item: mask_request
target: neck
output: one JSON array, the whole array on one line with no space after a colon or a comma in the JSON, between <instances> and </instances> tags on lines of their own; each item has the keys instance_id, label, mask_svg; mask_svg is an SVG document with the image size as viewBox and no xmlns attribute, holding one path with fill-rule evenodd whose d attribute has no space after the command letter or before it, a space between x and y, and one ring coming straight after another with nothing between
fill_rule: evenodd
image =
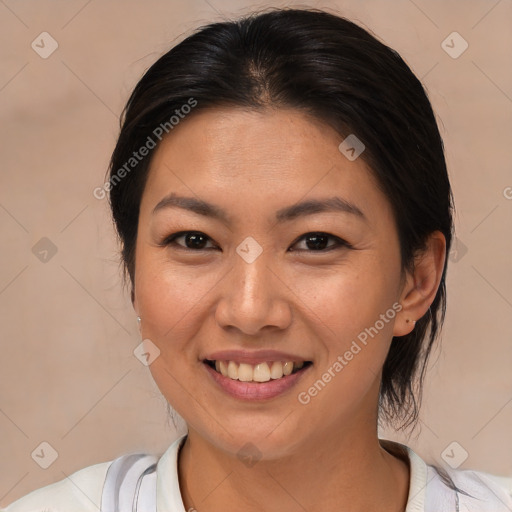
<instances>
[{"instance_id":1,"label":"neck","mask_svg":"<svg viewBox=\"0 0 512 512\"><path fill-rule=\"evenodd\" d=\"M186 510L205 512L257 511L280 512L303 510L310 512L332 512L341 510L353 512L373 510L398 512L405 510L409 488L409 463L390 454L380 445L376 432L369 428L365 432L359 424L358 429L345 430L343 434L337 429L330 432L322 431L285 458L269 460L261 459L252 464L244 463L235 456L220 450L191 429L181 450L178 461L178 472L182 497Z\"/></svg>"}]
</instances>

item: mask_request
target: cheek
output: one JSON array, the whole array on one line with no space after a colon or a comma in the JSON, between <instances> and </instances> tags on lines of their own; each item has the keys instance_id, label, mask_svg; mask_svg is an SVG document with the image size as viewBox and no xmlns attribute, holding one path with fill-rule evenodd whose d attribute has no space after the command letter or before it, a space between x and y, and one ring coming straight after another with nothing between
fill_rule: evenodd
<instances>
[{"instance_id":1,"label":"cheek","mask_svg":"<svg viewBox=\"0 0 512 512\"><path fill-rule=\"evenodd\" d=\"M219 279L214 272L206 272L170 263L159 255L145 253L142 249L136 270L136 292L140 315L142 319L142 336L151 340L158 347L160 354L149 367L153 379L164 396L178 413L190 420L190 414L198 414L190 402L191 398L200 396L201 392L190 377L192 371L190 364L197 356L194 350L194 344L190 342L196 335L207 315L205 304L209 297L208 292L213 290Z\"/></svg>"},{"instance_id":2,"label":"cheek","mask_svg":"<svg viewBox=\"0 0 512 512\"><path fill-rule=\"evenodd\" d=\"M306 319L316 342L321 346L315 350L319 358L316 370L309 382L305 383L302 390L310 397L323 395L314 403L326 413L335 404L338 411L352 411L355 404L365 397L378 379L389 349L396 310L392 307L396 300L395 290L399 276L397 269L383 268L370 256L365 263L357 266L341 266L332 273L314 276L303 273L295 275L294 291L301 300L301 316Z\"/></svg>"},{"instance_id":3,"label":"cheek","mask_svg":"<svg viewBox=\"0 0 512 512\"><path fill-rule=\"evenodd\" d=\"M198 316L205 314L204 305L209 296L209 292L213 291L222 274L214 270L206 272L198 266L172 264L165 258L165 254L152 254L141 249L136 268L136 293L140 316L143 320L143 335L153 341L162 350L179 350L186 339L190 337L191 330L197 327Z\"/></svg>"},{"instance_id":4,"label":"cheek","mask_svg":"<svg viewBox=\"0 0 512 512\"><path fill-rule=\"evenodd\" d=\"M304 316L309 319L310 323L325 331L325 344L334 348L341 348L366 328L374 325L381 315L391 308L396 298L395 290L399 276L396 270L382 268L372 257L366 257L354 264L341 265L327 272L311 271L299 272L289 276L287 281L294 293L300 300L296 301ZM391 323L387 323L383 331L387 334L392 331Z\"/></svg>"}]
</instances>

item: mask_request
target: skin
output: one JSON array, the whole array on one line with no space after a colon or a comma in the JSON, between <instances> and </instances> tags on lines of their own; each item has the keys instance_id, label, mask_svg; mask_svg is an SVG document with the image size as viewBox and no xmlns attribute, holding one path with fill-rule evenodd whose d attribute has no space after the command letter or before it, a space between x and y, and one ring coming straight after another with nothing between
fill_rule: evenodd
<instances>
[{"instance_id":1,"label":"skin","mask_svg":"<svg viewBox=\"0 0 512 512\"><path fill-rule=\"evenodd\" d=\"M186 510L193 507L200 512L229 511L396 511L405 510L410 479L408 463L382 448L377 436L378 394L382 368L393 336L405 336L428 310L439 286L445 257L445 238L439 231L432 234L412 273L402 274L397 231L391 208L361 157L351 162L337 149L343 138L329 127L294 110L247 111L236 107L197 112L180 123L155 151L141 205L136 250L134 309L142 319L140 332L161 350L149 369L163 395L188 424L189 436L181 451L178 466L181 492ZM237 400L219 389L205 371L202 357L218 349L271 349L288 351L314 363L298 384L280 396L259 403ZM299 392L306 391L349 347L358 334L374 324L396 302L404 308L305 406L296 399ZM322 199L336 195L354 204L364 213L365 220L347 212L321 212L276 224L275 211L306 199ZM170 192L205 200L227 210L230 224L175 207L152 212L156 204ZM160 243L172 233L189 230L206 234L205 249L186 249L184 236L167 247ZM351 243L330 251L318 250L302 236L312 232L327 233ZM235 250L248 235L255 239L263 250L255 262L247 263ZM248 442L257 447L260 459L249 468L236 454ZM334 237L327 245L337 245Z\"/></svg>"}]
</instances>

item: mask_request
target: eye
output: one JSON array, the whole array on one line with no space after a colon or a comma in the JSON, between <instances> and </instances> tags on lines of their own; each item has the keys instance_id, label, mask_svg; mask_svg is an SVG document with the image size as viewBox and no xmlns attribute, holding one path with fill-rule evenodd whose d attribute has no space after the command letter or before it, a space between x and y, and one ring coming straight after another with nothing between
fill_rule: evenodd
<instances>
[{"instance_id":1,"label":"eye","mask_svg":"<svg viewBox=\"0 0 512 512\"><path fill-rule=\"evenodd\" d=\"M312 252L327 252L336 248L345 247L349 248L353 247L349 243L342 239L333 235L327 233L317 232L312 233L308 233L299 238L293 245L297 245L300 241L304 240L306 245L307 249L298 249L298 251ZM334 240L334 244L328 246L328 239ZM296 249L290 249L290 251L297 251Z\"/></svg>"},{"instance_id":2,"label":"eye","mask_svg":"<svg viewBox=\"0 0 512 512\"><path fill-rule=\"evenodd\" d=\"M296 249L290 249L291 252L327 252L337 248L345 247L349 248L353 247L349 243L342 239L331 234L320 232L313 232L302 235L292 246L296 246L299 242L304 241L306 248ZM207 245L211 240L208 236L201 232L195 231L182 231L173 234L165 238L160 245L165 246L173 245L185 250L196 251L207 250L217 248L212 244L209 248ZM179 239L183 239L184 243L177 243ZM335 242L329 245L329 240Z\"/></svg>"},{"instance_id":3,"label":"eye","mask_svg":"<svg viewBox=\"0 0 512 512\"><path fill-rule=\"evenodd\" d=\"M175 233L165 238L161 244L163 246L174 245L185 250L197 251L210 249L216 247L206 247L206 243L211 240L208 236L201 232L193 231L184 231ZM176 242L179 239L184 239L184 245Z\"/></svg>"}]
</instances>

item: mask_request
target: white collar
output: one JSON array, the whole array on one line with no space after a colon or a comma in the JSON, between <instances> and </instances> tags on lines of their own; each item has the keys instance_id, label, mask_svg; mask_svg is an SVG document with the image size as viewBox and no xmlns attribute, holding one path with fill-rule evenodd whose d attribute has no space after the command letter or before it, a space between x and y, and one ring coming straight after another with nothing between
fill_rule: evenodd
<instances>
[{"instance_id":1,"label":"white collar","mask_svg":"<svg viewBox=\"0 0 512 512\"><path fill-rule=\"evenodd\" d=\"M422 458L418 455L409 447L400 443L388 440L378 439L381 446L391 453L408 459L410 474L408 499L405 512L425 512L426 492L429 475L428 466Z\"/></svg>"},{"instance_id":2,"label":"white collar","mask_svg":"<svg viewBox=\"0 0 512 512\"><path fill-rule=\"evenodd\" d=\"M157 466L157 512L186 512L181 496L178 475L178 457L179 449L186 437L186 433L170 445L161 457ZM400 451L408 456L410 469L410 478L408 500L405 512L421 512L425 511L426 491L428 480L428 465L410 448L397 442L379 439L380 444L389 451Z\"/></svg>"}]
</instances>

